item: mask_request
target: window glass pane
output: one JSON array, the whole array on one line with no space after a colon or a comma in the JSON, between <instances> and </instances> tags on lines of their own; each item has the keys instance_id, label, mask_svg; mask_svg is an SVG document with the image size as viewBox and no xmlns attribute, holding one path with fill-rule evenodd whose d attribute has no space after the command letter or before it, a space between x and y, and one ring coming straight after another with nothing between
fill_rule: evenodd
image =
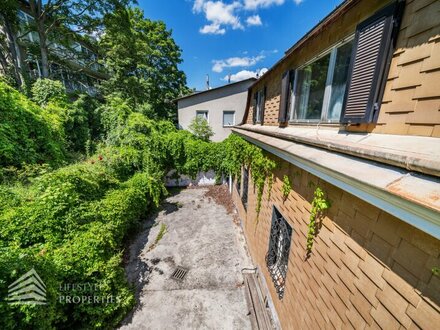
<instances>
[{"instance_id":1,"label":"window glass pane","mask_svg":"<svg viewBox=\"0 0 440 330\"><path fill-rule=\"evenodd\" d=\"M320 119L322 108L329 64L330 53L307 66L299 70L298 71L297 97L295 101L296 119Z\"/></svg>"},{"instance_id":2,"label":"window glass pane","mask_svg":"<svg viewBox=\"0 0 440 330\"><path fill-rule=\"evenodd\" d=\"M341 114L346 87L348 73L352 51L353 41L350 41L337 49L337 53L332 85L332 89L329 108L328 113L328 119L339 119Z\"/></svg>"},{"instance_id":3,"label":"window glass pane","mask_svg":"<svg viewBox=\"0 0 440 330\"><path fill-rule=\"evenodd\" d=\"M199 117L203 118L207 120L208 120L208 111L197 111L196 116Z\"/></svg>"},{"instance_id":4,"label":"window glass pane","mask_svg":"<svg viewBox=\"0 0 440 330\"><path fill-rule=\"evenodd\" d=\"M261 122L262 102L262 91L258 91L257 93L256 106L256 122Z\"/></svg>"},{"instance_id":5,"label":"window glass pane","mask_svg":"<svg viewBox=\"0 0 440 330\"><path fill-rule=\"evenodd\" d=\"M234 111L224 111L223 114L223 126L233 126L235 124L234 121Z\"/></svg>"}]
</instances>

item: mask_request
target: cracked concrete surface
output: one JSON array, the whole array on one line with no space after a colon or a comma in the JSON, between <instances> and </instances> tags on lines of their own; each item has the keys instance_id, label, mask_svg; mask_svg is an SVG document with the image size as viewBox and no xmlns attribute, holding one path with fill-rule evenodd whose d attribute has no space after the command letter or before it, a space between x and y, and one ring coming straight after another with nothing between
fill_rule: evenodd
<instances>
[{"instance_id":1,"label":"cracked concrete surface","mask_svg":"<svg viewBox=\"0 0 440 330\"><path fill-rule=\"evenodd\" d=\"M138 303L133 313L124 320L120 329L251 329L246 302L241 269L253 266L246 250L245 241L241 229L234 224L232 216L228 215L224 207L215 203L213 199L204 196L208 189L186 189L166 199L164 209L154 219L154 226L143 231L131 245L126 270L128 278L136 287ZM189 271L182 282L169 278L177 266L187 267ZM167 225L167 232L155 247L151 249L162 224Z\"/></svg>"}]
</instances>

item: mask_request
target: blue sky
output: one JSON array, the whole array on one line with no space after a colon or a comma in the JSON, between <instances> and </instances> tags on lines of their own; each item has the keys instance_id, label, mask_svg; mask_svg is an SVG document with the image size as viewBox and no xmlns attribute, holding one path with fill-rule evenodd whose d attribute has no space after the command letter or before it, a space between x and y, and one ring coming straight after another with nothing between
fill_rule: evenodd
<instances>
[{"instance_id":1,"label":"blue sky","mask_svg":"<svg viewBox=\"0 0 440 330\"><path fill-rule=\"evenodd\" d=\"M206 74L209 74L212 88L226 84L230 74L232 81L237 81L254 75L262 70L270 68L274 64L282 57L284 52L338 5L343 1L339 0L177 0L138 0L140 6L144 11L147 18L164 21L169 29L173 29L173 37L178 45L182 48L184 62L179 66L187 75L188 86L200 90L205 89Z\"/></svg>"}]
</instances>

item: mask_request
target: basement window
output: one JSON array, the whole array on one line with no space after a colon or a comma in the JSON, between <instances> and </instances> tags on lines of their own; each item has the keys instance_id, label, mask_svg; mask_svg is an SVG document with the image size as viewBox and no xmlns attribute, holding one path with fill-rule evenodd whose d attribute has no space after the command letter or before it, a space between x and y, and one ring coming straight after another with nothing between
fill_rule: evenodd
<instances>
[{"instance_id":1,"label":"basement window","mask_svg":"<svg viewBox=\"0 0 440 330\"><path fill-rule=\"evenodd\" d=\"M273 206L272 221L269 242L269 248L266 257L266 263L279 298L282 299L284 295L285 282L287 273L289 253L290 249L292 233L292 228L278 210Z\"/></svg>"}]
</instances>

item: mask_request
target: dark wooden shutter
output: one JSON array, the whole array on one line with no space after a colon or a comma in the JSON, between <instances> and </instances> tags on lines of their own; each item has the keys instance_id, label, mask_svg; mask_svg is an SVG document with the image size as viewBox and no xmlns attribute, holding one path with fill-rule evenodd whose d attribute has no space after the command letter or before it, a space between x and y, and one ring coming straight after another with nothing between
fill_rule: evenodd
<instances>
[{"instance_id":1,"label":"dark wooden shutter","mask_svg":"<svg viewBox=\"0 0 440 330\"><path fill-rule=\"evenodd\" d=\"M266 85L262 91L261 102L261 107L260 105L261 112L260 117L262 126L264 123L264 116L265 110L266 94L267 90Z\"/></svg>"},{"instance_id":2,"label":"dark wooden shutter","mask_svg":"<svg viewBox=\"0 0 440 330\"><path fill-rule=\"evenodd\" d=\"M278 122L283 123L287 121L287 112L288 114L287 108L288 102L287 98L289 93L290 71L286 71L283 75L282 78L281 89L280 102L279 115Z\"/></svg>"},{"instance_id":3,"label":"dark wooden shutter","mask_svg":"<svg viewBox=\"0 0 440 330\"><path fill-rule=\"evenodd\" d=\"M253 101L253 124L257 123L256 122L257 105L258 99L258 93L257 90L254 94Z\"/></svg>"},{"instance_id":4,"label":"dark wooden shutter","mask_svg":"<svg viewBox=\"0 0 440 330\"><path fill-rule=\"evenodd\" d=\"M343 111L341 118L341 123L368 123L376 121L380 106L380 101L382 97L393 49L395 38L397 34L401 13L403 8L401 3L396 2L388 6L357 26L354 47L350 66L347 92L345 96Z\"/></svg>"}]
</instances>

